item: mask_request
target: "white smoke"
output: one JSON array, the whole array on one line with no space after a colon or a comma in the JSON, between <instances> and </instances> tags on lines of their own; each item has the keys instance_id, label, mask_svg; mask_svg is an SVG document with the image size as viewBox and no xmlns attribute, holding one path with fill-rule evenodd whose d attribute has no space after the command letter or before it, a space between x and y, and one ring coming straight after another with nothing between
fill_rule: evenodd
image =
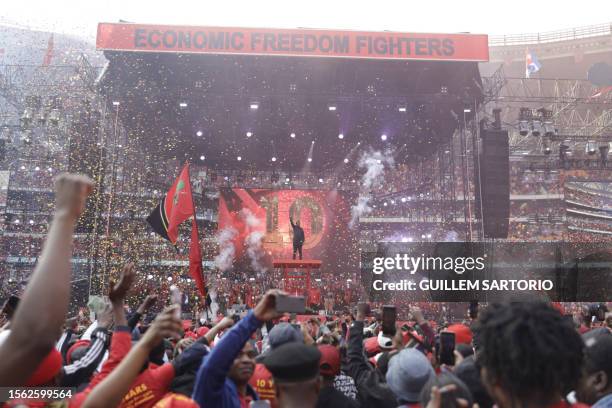
<instances>
[{"instance_id":1,"label":"white smoke","mask_svg":"<svg viewBox=\"0 0 612 408\"><path fill-rule=\"evenodd\" d=\"M232 266L235 255L235 247L233 241L237 234L237 232L233 227L228 227L218 232L216 239L219 246L219 253L214 260L215 266L222 272L229 270Z\"/></svg>"},{"instance_id":2,"label":"white smoke","mask_svg":"<svg viewBox=\"0 0 612 408\"><path fill-rule=\"evenodd\" d=\"M355 228L360 217L370 213L372 209L369 204L372 198L372 190L381 186L384 180L385 167L393 167L394 163L393 155L390 151L380 152L371 149L361 154L358 163L359 168L366 170L362 177L360 187L360 193L358 198L356 204L351 207L351 219L348 226L352 229Z\"/></svg>"},{"instance_id":3,"label":"white smoke","mask_svg":"<svg viewBox=\"0 0 612 408\"><path fill-rule=\"evenodd\" d=\"M267 272L267 268L262 265L261 260L264 254L264 250L262 245L264 233L252 230L259 227L261 223L259 219L247 208L242 210L241 215L244 220L247 227L248 234L245 241L247 247L246 252L251 264L251 267L260 275Z\"/></svg>"}]
</instances>

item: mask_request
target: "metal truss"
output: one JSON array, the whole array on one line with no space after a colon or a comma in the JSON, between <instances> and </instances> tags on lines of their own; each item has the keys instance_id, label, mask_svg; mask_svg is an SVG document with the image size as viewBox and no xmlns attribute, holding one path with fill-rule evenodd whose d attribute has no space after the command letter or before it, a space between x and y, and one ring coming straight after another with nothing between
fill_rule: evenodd
<instances>
[{"instance_id":1,"label":"metal truss","mask_svg":"<svg viewBox=\"0 0 612 408\"><path fill-rule=\"evenodd\" d=\"M543 108L552 111L554 125L558 133L552 138L552 142L564 140L569 140L576 143L588 141L603 142L612 141L612 92L598 94L599 89L586 80L568 79L511 78L505 76L502 65L492 77L483 78L483 92L485 96L485 102L482 106L482 113L489 118L494 108L500 108L503 126L509 129L511 150L528 150L540 147L542 140L529 134L525 136L520 135L517 128L519 111L522 107L535 110Z\"/></svg>"}]
</instances>

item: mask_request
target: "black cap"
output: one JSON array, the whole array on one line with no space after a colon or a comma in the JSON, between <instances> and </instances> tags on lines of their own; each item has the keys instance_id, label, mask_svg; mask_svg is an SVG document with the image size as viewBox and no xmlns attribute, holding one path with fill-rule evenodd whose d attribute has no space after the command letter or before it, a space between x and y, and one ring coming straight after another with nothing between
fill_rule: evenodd
<instances>
[{"instance_id":1,"label":"black cap","mask_svg":"<svg viewBox=\"0 0 612 408\"><path fill-rule=\"evenodd\" d=\"M281 345L273 350L264 358L263 363L272 374L275 382L282 383L295 383L309 380L318 376L319 372L319 363L321 356L320 351L315 347L296 342L292 342Z\"/></svg>"}]
</instances>

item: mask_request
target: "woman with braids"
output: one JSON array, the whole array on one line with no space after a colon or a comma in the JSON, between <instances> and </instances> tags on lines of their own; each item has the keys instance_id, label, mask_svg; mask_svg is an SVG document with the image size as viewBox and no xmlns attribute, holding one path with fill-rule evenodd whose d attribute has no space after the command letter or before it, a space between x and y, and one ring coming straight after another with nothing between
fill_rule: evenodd
<instances>
[{"instance_id":1,"label":"woman with braids","mask_svg":"<svg viewBox=\"0 0 612 408\"><path fill-rule=\"evenodd\" d=\"M546 303L528 303L494 304L485 310L475 327L477 336L477 359L482 368L481 375L485 386L500 408L519 407L523 408L538 407L556 408L567 407L587 407L581 404L570 404L563 399L576 385L580 375L583 355L583 342L572 326L559 312Z\"/></svg>"}]
</instances>

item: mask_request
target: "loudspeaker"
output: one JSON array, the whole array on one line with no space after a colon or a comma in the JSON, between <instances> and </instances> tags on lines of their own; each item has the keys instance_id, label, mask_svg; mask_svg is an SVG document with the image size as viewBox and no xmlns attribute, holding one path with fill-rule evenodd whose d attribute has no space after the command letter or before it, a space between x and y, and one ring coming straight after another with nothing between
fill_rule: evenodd
<instances>
[{"instance_id":1,"label":"loudspeaker","mask_svg":"<svg viewBox=\"0 0 612 408\"><path fill-rule=\"evenodd\" d=\"M499 129L481 129L481 149L479 157L479 166L475 166L476 174L476 207L477 217L482 219L484 234L484 238L507 238L508 234L510 205L509 156L509 150L508 131ZM478 167L480 167L480 172L478 175Z\"/></svg>"}]
</instances>

